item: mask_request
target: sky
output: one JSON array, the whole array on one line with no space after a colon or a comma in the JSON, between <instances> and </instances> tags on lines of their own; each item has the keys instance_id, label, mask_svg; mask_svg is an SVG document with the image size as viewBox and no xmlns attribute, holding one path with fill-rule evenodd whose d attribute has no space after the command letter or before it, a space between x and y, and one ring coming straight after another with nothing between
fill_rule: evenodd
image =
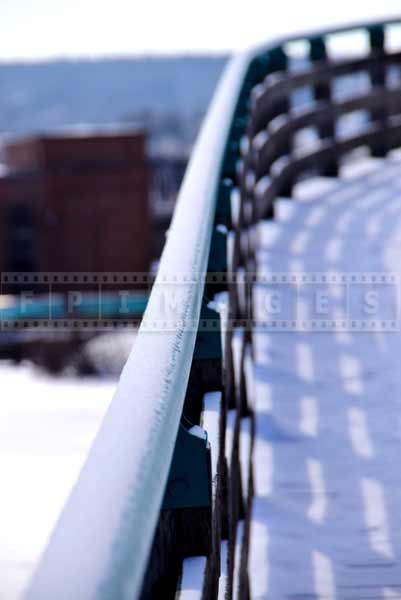
<instances>
[{"instance_id":1,"label":"sky","mask_svg":"<svg viewBox=\"0 0 401 600\"><path fill-rule=\"evenodd\" d=\"M195 0L0 0L0 60L34 60L61 57L90 57L141 54L212 52L239 50L271 39L280 34L299 32L320 27L370 19L401 15L401 0L337 0L333 3L326 0Z\"/></svg>"}]
</instances>

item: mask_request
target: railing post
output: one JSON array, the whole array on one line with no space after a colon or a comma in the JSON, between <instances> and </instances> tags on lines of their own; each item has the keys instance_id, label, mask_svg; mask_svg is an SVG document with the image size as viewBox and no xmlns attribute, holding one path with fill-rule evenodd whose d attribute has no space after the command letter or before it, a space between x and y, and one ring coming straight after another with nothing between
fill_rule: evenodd
<instances>
[{"instance_id":1,"label":"railing post","mask_svg":"<svg viewBox=\"0 0 401 600\"><path fill-rule=\"evenodd\" d=\"M233 188L233 183L231 179L225 178L221 183L218 191L215 221L215 225L222 225L229 229L232 227L231 202L231 195Z\"/></svg>"},{"instance_id":2,"label":"railing post","mask_svg":"<svg viewBox=\"0 0 401 600\"><path fill-rule=\"evenodd\" d=\"M288 57L281 45L277 47L272 49L269 54L270 61L269 63L270 67L269 71L270 73L281 72L287 72L288 68ZM280 99L277 105L277 115L282 114L289 114L291 109L290 96L288 95ZM288 140L286 151L289 154L292 148L292 140Z\"/></svg>"},{"instance_id":3,"label":"railing post","mask_svg":"<svg viewBox=\"0 0 401 600\"><path fill-rule=\"evenodd\" d=\"M221 327L220 314L208 307L205 300L202 305L197 335L181 423L178 432L160 516L141 596L141 600L152 600L157 597L172 598L183 559L192 556L203 555L210 556L211 552L216 550L213 545L212 530L212 504L211 451L216 452L217 448L210 448L206 435L202 435L203 430L197 426L195 433L191 430L193 424L198 426L203 408L203 396L208 391L221 390L223 385ZM202 281L193 285L203 285Z\"/></svg>"},{"instance_id":4,"label":"railing post","mask_svg":"<svg viewBox=\"0 0 401 600\"><path fill-rule=\"evenodd\" d=\"M327 52L325 39L321 36L312 38L309 40L310 48L309 56L312 63L323 63L327 61ZM330 82L322 82L314 85L313 90L314 99L317 101L323 101L329 104L331 103L332 93ZM332 119L317 127L320 139L326 139L335 140L335 123ZM332 160L322 170L322 175L330 177L337 177L339 169L337 160Z\"/></svg>"},{"instance_id":5,"label":"railing post","mask_svg":"<svg viewBox=\"0 0 401 600\"><path fill-rule=\"evenodd\" d=\"M211 548L211 455L206 433L202 436L190 431L190 426L184 419L179 428L163 502L146 573L144 578L140 600L152 600L159 597L174 598L183 558L196 555L209 555Z\"/></svg>"},{"instance_id":6,"label":"railing post","mask_svg":"<svg viewBox=\"0 0 401 600\"><path fill-rule=\"evenodd\" d=\"M204 302L202 307L192 364L187 389L183 414L191 423L198 424L202 410L203 395L207 392L214 391L221 391L223 387L223 381L221 329L221 321L220 316L216 311L212 309Z\"/></svg>"},{"instance_id":7,"label":"railing post","mask_svg":"<svg viewBox=\"0 0 401 600\"><path fill-rule=\"evenodd\" d=\"M198 508L209 507L211 500L210 457L210 448L208 448L206 433L203 438L196 434L192 433L190 425L185 422L179 428L171 467L162 508L167 509Z\"/></svg>"},{"instance_id":8,"label":"railing post","mask_svg":"<svg viewBox=\"0 0 401 600\"><path fill-rule=\"evenodd\" d=\"M271 72L286 72L288 69L288 59L287 55L281 46L271 49L270 56ZM290 95L288 95L283 98L281 98L277 104L277 115L287 114L289 117L291 108ZM281 191L282 195L291 197L294 183L292 180L287 180L282 187ZM283 154L291 155L292 149L292 136L283 145L281 150ZM274 216L274 207L272 204L271 214L265 216L270 218Z\"/></svg>"},{"instance_id":9,"label":"railing post","mask_svg":"<svg viewBox=\"0 0 401 600\"><path fill-rule=\"evenodd\" d=\"M386 52L385 47L385 30L383 25L372 26L367 29L372 57L376 60L370 70L371 87L386 88L386 66L383 60ZM370 111L370 117L373 122L377 122L381 128L385 128L388 112L384 106ZM386 142L384 140L371 145L372 156L379 157L385 157L388 151Z\"/></svg>"}]
</instances>

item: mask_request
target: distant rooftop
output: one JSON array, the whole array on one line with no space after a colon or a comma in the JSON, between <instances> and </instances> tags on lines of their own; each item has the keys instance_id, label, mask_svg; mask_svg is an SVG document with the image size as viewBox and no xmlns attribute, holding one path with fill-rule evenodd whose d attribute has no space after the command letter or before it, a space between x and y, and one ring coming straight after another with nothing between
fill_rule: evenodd
<instances>
[{"instance_id":1,"label":"distant rooftop","mask_svg":"<svg viewBox=\"0 0 401 600\"><path fill-rule=\"evenodd\" d=\"M77 126L70 128L59 128L55 131L49 133L26 136L7 141L4 145L3 162L10 170L22 172L31 172L45 170L72 168L73 164L77 168L105 165L127 164L137 160L141 161L145 158L144 145L146 134L144 128L122 127L113 126L99 127Z\"/></svg>"},{"instance_id":2,"label":"distant rooftop","mask_svg":"<svg viewBox=\"0 0 401 600\"><path fill-rule=\"evenodd\" d=\"M39 131L21 135L6 136L3 140L4 145L11 142L20 141L28 139L56 139L62 137L78 137L113 136L117 135L122 136L128 136L142 134L146 133L143 125L139 123L135 124L131 123L112 122L103 124L95 124L82 122L74 124L55 127L50 131Z\"/></svg>"}]
</instances>

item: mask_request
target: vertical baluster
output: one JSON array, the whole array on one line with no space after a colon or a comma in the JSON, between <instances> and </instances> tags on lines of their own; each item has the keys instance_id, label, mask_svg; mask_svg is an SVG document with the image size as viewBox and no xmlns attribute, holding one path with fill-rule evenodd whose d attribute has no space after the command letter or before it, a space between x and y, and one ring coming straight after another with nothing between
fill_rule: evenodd
<instances>
[{"instance_id":1,"label":"vertical baluster","mask_svg":"<svg viewBox=\"0 0 401 600\"><path fill-rule=\"evenodd\" d=\"M322 63L327 61L327 52L325 39L322 37L316 37L309 40L310 48L310 52L309 56L312 63ZM321 82L315 84L313 87L313 96L316 101L323 101L331 104L332 96L331 82ZM331 119L317 127L320 139L326 139L335 140L335 123L333 119ZM338 177L338 160L331 160L322 168L322 175L330 177Z\"/></svg>"},{"instance_id":2,"label":"vertical baluster","mask_svg":"<svg viewBox=\"0 0 401 600\"><path fill-rule=\"evenodd\" d=\"M285 73L288 69L288 57L283 48L281 46L271 50L270 54L271 66L271 72L280 71ZM284 97L280 97L277 103L276 112L277 115L289 115L291 110L291 94L289 93ZM289 178L280 187L280 194L291 198L294 181ZM290 137L280 145L280 156L287 154L290 155L292 151L292 137ZM274 218L274 206L272 205L270 214L266 215L267 218ZM273 110L271 117L273 118L275 114Z\"/></svg>"},{"instance_id":3,"label":"vertical baluster","mask_svg":"<svg viewBox=\"0 0 401 600\"><path fill-rule=\"evenodd\" d=\"M270 72L287 72L288 68L288 56L284 50L281 46L271 50L270 55ZM286 95L285 97L280 97L277 102L277 107L276 114L278 115L285 114L289 115L291 108L290 96ZM290 154L291 150L291 140L290 139L281 153L285 153ZM274 113L271 114L274 116Z\"/></svg>"},{"instance_id":4,"label":"vertical baluster","mask_svg":"<svg viewBox=\"0 0 401 600\"><path fill-rule=\"evenodd\" d=\"M385 30L383 25L373 26L368 28L368 32L371 54L375 61L369 72L371 84L372 87L386 88L386 66L383 60L386 52L385 47ZM370 117L372 121L379 123L381 129L385 127L388 114L385 104L382 106L370 111ZM388 148L385 140L382 139L374 144L373 143L371 148L372 156L379 157L383 157L387 154Z\"/></svg>"}]
</instances>

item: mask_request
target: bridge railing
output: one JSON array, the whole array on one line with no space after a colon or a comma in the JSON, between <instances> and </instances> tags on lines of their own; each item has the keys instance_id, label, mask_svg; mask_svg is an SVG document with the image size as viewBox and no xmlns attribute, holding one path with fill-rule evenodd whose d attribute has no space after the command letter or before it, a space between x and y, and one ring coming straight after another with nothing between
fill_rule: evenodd
<instances>
[{"instance_id":1,"label":"bridge railing","mask_svg":"<svg viewBox=\"0 0 401 600\"><path fill-rule=\"evenodd\" d=\"M401 143L401 105L399 88L390 86L389 69L400 67L400 53L386 53L386 30L399 21L356 26L283 40L233 58L226 69L206 117L185 176L155 282L137 339L124 369L114 397L77 482L63 510L26 596L32 600L173 598L185 556L202 556L199 598L231 597L250 598L250 589L247 571L253 486L252 469L253 412L252 369L252 333L254 329L252 291L256 278L257 223L273 216L277 196L290 194L298 178L316 174L337 176L343 156L358 147L367 146L378 157ZM332 61L327 50L327 38L354 30L363 31L368 41L366 57ZM343 76L366 73L371 85L360 95L340 99L335 93L334 82ZM342 116L360 110L365 111L361 124L346 137L338 132L338 124ZM292 70L287 53L288 43L302 40L307 51L300 64ZM302 111L294 105L294 92L308 87L310 101ZM306 147L298 141L299 132L312 127L316 131L313 145ZM185 597L185 562L181 596Z\"/></svg>"}]
</instances>

